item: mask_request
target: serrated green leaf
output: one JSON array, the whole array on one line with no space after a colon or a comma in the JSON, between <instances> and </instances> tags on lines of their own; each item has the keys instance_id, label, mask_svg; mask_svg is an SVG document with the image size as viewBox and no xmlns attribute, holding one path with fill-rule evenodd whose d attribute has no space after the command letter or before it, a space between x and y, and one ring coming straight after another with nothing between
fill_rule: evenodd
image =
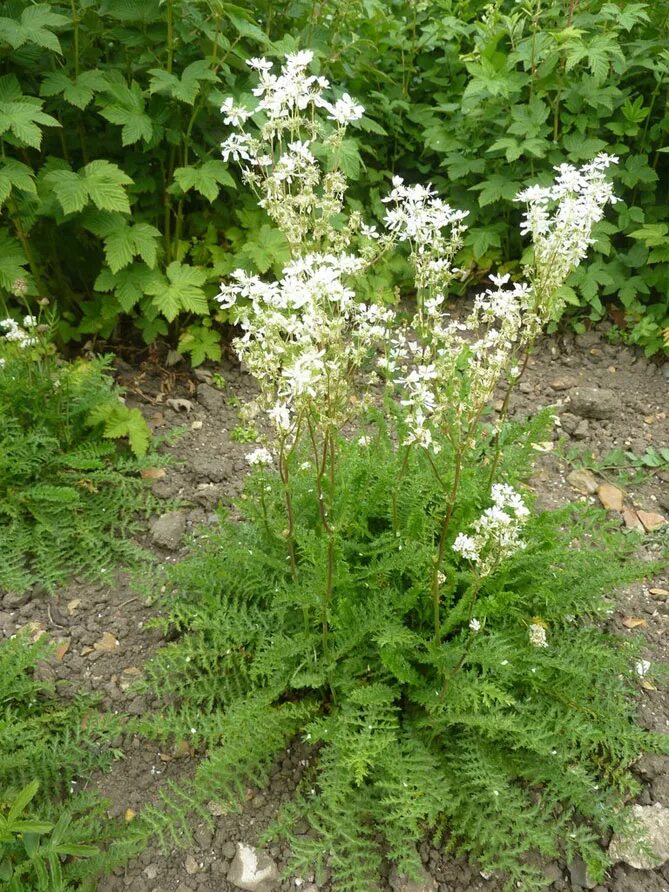
<instances>
[{"instance_id":1,"label":"serrated green leaf","mask_svg":"<svg viewBox=\"0 0 669 892\"><path fill-rule=\"evenodd\" d=\"M512 201L521 188L522 184L510 179L502 174L494 174L484 181L471 187L471 191L479 191L479 205L483 207L502 199Z\"/></svg>"},{"instance_id":2,"label":"serrated green leaf","mask_svg":"<svg viewBox=\"0 0 669 892\"><path fill-rule=\"evenodd\" d=\"M136 223L132 228L132 236L134 244L134 253L142 258L149 268L153 269L156 265L158 245L161 234L157 228L147 223Z\"/></svg>"},{"instance_id":3,"label":"serrated green leaf","mask_svg":"<svg viewBox=\"0 0 669 892\"><path fill-rule=\"evenodd\" d=\"M42 130L39 125L61 127L60 123L53 117L41 111L42 101L34 97L24 96L15 101L0 101L0 135L9 132L20 144L34 148L39 149L42 141Z\"/></svg>"},{"instance_id":4,"label":"serrated green leaf","mask_svg":"<svg viewBox=\"0 0 669 892\"><path fill-rule=\"evenodd\" d=\"M291 257L290 248L283 234L277 229L273 228L267 224L263 224L253 238L246 241L240 255L249 259L260 273L265 273L274 265L283 266Z\"/></svg>"},{"instance_id":5,"label":"serrated green leaf","mask_svg":"<svg viewBox=\"0 0 669 892\"><path fill-rule=\"evenodd\" d=\"M13 159L9 158L0 162L0 208L9 196L13 188L32 194L36 194L36 189L33 170L26 165Z\"/></svg>"},{"instance_id":6,"label":"serrated green leaf","mask_svg":"<svg viewBox=\"0 0 669 892\"><path fill-rule=\"evenodd\" d=\"M83 210L89 200L88 186L80 175L70 170L57 170L46 174L43 181L51 187L62 209L65 214L75 213Z\"/></svg>"},{"instance_id":7,"label":"serrated green leaf","mask_svg":"<svg viewBox=\"0 0 669 892\"><path fill-rule=\"evenodd\" d=\"M197 191L210 201L214 201L218 196L221 186L227 186L231 188L236 188L235 182L228 170L228 165L220 160L210 160L197 167L179 167L174 172L174 180L184 193L192 189Z\"/></svg>"},{"instance_id":8,"label":"serrated green leaf","mask_svg":"<svg viewBox=\"0 0 669 892\"><path fill-rule=\"evenodd\" d=\"M338 167L348 179L355 180L359 178L362 166L364 167L360 154L358 140L351 138L344 138L336 151L332 154L332 163L334 167Z\"/></svg>"},{"instance_id":9,"label":"serrated green leaf","mask_svg":"<svg viewBox=\"0 0 669 892\"><path fill-rule=\"evenodd\" d=\"M61 44L52 29L69 25L69 18L53 12L50 6L45 3L26 7L21 14L20 21L5 17L0 18L0 40L6 41L13 49L17 49L27 43L32 43L62 55Z\"/></svg>"},{"instance_id":10,"label":"serrated green leaf","mask_svg":"<svg viewBox=\"0 0 669 892\"><path fill-rule=\"evenodd\" d=\"M223 7L225 15L239 34L243 37L249 38L264 46L269 46L271 42L265 33L253 22L243 18L231 12L227 7Z\"/></svg>"},{"instance_id":11,"label":"serrated green leaf","mask_svg":"<svg viewBox=\"0 0 669 892\"><path fill-rule=\"evenodd\" d=\"M83 175L90 200L101 210L119 211L123 213L130 213L130 206L124 186L132 184L132 179L128 176L116 165L106 160L100 159L89 163L81 170Z\"/></svg>"},{"instance_id":12,"label":"serrated green leaf","mask_svg":"<svg viewBox=\"0 0 669 892\"><path fill-rule=\"evenodd\" d=\"M104 268L97 277L94 287L99 292L114 292L115 296L124 312L130 312L133 308L144 295L149 284L157 280L159 275L142 264L134 263L129 267L114 274L108 268Z\"/></svg>"},{"instance_id":13,"label":"serrated green leaf","mask_svg":"<svg viewBox=\"0 0 669 892\"><path fill-rule=\"evenodd\" d=\"M162 69L150 69L151 78L149 88L149 93L165 93L175 99L192 106L200 91L201 82L218 82L218 77L207 60L198 60L188 65L183 71L180 77Z\"/></svg>"},{"instance_id":14,"label":"serrated green leaf","mask_svg":"<svg viewBox=\"0 0 669 892\"><path fill-rule=\"evenodd\" d=\"M187 353L191 355L191 362L194 367L199 365L208 358L214 361L220 360L222 355L221 340L220 335L210 328L203 326L190 326L180 337L177 349L180 354Z\"/></svg>"},{"instance_id":15,"label":"serrated green leaf","mask_svg":"<svg viewBox=\"0 0 669 892\"><path fill-rule=\"evenodd\" d=\"M100 109L100 114L111 123L122 126L122 142L124 146L133 144L142 139L147 143L151 140L153 133L153 123L151 117L145 112L145 100L144 93L139 85L134 81L128 86L123 79L119 82L107 80L105 90L113 97L114 101L103 105Z\"/></svg>"},{"instance_id":16,"label":"serrated green leaf","mask_svg":"<svg viewBox=\"0 0 669 892\"><path fill-rule=\"evenodd\" d=\"M629 233L630 237L643 242L649 247L655 247L663 245L667 240L667 236L669 232L669 227L666 223L651 224L649 223L640 228Z\"/></svg>"},{"instance_id":17,"label":"serrated green leaf","mask_svg":"<svg viewBox=\"0 0 669 892\"><path fill-rule=\"evenodd\" d=\"M0 287L7 291L12 291L14 284L18 278L31 281L26 269L28 261L19 242L3 230L0 230Z\"/></svg>"},{"instance_id":18,"label":"serrated green leaf","mask_svg":"<svg viewBox=\"0 0 669 892\"><path fill-rule=\"evenodd\" d=\"M16 75L12 74L0 76L0 102L13 102L21 99L23 95L22 90Z\"/></svg>"},{"instance_id":19,"label":"serrated green leaf","mask_svg":"<svg viewBox=\"0 0 669 892\"><path fill-rule=\"evenodd\" d=\"M40 85L40 96L48 96L62 95L65 101L81 110L85 109L97 92L105 89L107 82L103 73L97 70L93 70L81 73L76 79L71 79L62 72L52 72L47 74Z\"/></svg>"},{"instance_id":20,"label":"serrated green leaf","mask_svg":"<svg viewBox=\"0 0 669 892\"><path fill-rule=\"evenodd\" d=\"M143 457L147 453L150 441L150 431L146 421L138 408L134 408L129 411L127 427L127 434L131 449L134 454L139 457Z\"/></svg>"},{"instance_id":21,"label":"serrated green leaf","mask_svg":"<svg viewBox=\"0 0 669 892\"><path fill-rule=\"evenodd\" d=\"M132 235L132 231L129 226L121 224L115 230L111 232L105 237L104 242L105 258L112 273L116 273L131 263L134 256L134 241Z\"/></svg>"},{"instance_id":22,"label":"serrated green leaf","mask_svg":"<svg viewBox=\"0 0 669 892\"><path fill-rule=\"evenodd\" d=\"M174 260L166 269L166 279L150 282L145 292L153 296L153 304L166 319L171 322L183 310L192 312L202 315L208 314L208 306L206 296L202 288L206 280L207 276L204 270L181 263Z\"/></svg>"},{"instance_id":23,"label":"serrated green leaf","mask_svg":"<svg viewBox=\"0 0 669 892\"><path fill-rule=\"evenodd\" d=\"M668 244L654 248L650 251L647 262L650 264L661 263L669 261L669 242Z\"/></svg>"}]
</instances>

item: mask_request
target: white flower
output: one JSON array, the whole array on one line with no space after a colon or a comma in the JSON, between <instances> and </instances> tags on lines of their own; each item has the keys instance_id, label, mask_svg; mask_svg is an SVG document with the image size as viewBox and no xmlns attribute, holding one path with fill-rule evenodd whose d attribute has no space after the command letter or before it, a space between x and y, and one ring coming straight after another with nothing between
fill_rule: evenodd
<instances>
[{"instance_id":1,"label":"white flower","mask_svg":"<svg viewBox=\"0 0 669 892\"><path fill-rule=\"evenodd\" d=\"M544 648L548 647L545 627L539 623L531 623L529 627L529 640L531 645L538 648Z\"/></svg>"},{"instance_id":2,"label":"white flower","mask_svg":"<svg viewBox=\"0 0 669 892\"><path fill-rule=\"evenodd\" d=\"M259 58L255 57L246 60L246 64L253 69L260 72L268 72L273 68L273 63L265 58Z\"/></svg>"},{"instance_id":3,"label":"white flower","mask_svg":"<svg viewBox=\"0 0 669 892\"><path fill-rule=\"evenodd\" d=\"M240 134L232 133L221 145L222 153L224 161L228 161L231 156L236 161L242 159L247 160L251 160L250 143L250 137L245 134Z\"/></svg>"},{"instance_id":4,"label":"white flower","mask_svg":"<svg viewBox=\"0 0 669 892\"><path fill-rule=\"evenodd\" d=\"M480 621L475 618L472 618L469 623L469 627L473 632L477 632L481 629L481 625Z\"/></svg>"},{"instance_id":5,"label":"white flower","mask_svg":"<svg viewBox=\"0 0 669 892\"><path fill-rule=\"evenodd\" d=\"M464 558L471 561L478 562L480 558L476 540L473 537L463 533L459 533L452 546L452 550L459 554Z\"/></svg>"},{"instance_id":6,"label":"white flower","mask_svg":"<svg viewBox=\"0 0 669 892\"><path fill-rule=\"evenodd\" d=\"M224 116L224 123L236 127L244 124L244 122L252 115L245 107L236 105L233 97L227 97L220 109Z\"/></svg>"},{"instance_id":7,"label":"white flower","mask_svg":"<svg viewBox=\"0 0 669 892\"><path fill-rule=\"evenodd\" d=\"M263 447L260 447L246 454L246 460L250 466L267 465L272 464L273 458L269 450Z\"/></svg>"},{"instance_id":8,"label":"white flower","mask_svg":"<svg viewBox=\"0 0 669 892\"><path fill-rule=\"evenodd\" d=\"M364 107L354 101L348 93L344 93L340 99L336 101L334 105L329 106L330 113L327 118L335 121L340 124L345 125L362 117L364 113Z\"/></svg>"},{"instance_id":9,"label":"white flower","mask_svg":"<svg viewBox=\"0 0 669 892\"><path fill-rule=\"evenodd\" d=\"M286 432L290 430L292 423L290 411L287 406L277 405L269 409L267 413L270 419L280 431Z\"/></svg>"},{"instance_id":10,"label":"white flower","mask_svg":"<svg viewBox=\"0 0 669 892\"><path fill-rule=\"evenodd\" d=\"M303 50L296 53L286 55L286 60L287 66L297 68L305 68L313 61L314 55L313 51L309 50Z\"/></svg>"}]
</instances>

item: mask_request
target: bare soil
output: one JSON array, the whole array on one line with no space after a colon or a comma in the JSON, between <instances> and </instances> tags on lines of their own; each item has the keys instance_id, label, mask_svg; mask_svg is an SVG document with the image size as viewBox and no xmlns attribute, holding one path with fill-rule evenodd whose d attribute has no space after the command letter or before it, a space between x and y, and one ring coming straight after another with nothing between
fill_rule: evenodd
<instances>
[{"instance_id":1,"label":"bare soil","mask_svg":"<svg viewBox=\"0 0 669 892\"><path fill-rule=\"evenodd\" d=\"M531 417L540 407L552 405L561 422L539 460L532 482L540 507L555 507L577 499L599 499L576 492L566 478L574 468L565 460L572 450L589 450L597 461L617 446L640 455L649 447L669 447L669 363L662 365L644 359L638 352L608 343L603 329L577 336L567 335L545 339L535 352L511 404L511 417ZM182 426L182 436L160 448L173 461L153 483L154 492L172 510L170 500L179 499L188 533L206 535L206 525L218 522L216 506L232 507L247 469L245 454L255 447L230 436L239 425L238 408L254 393L251 380L231 360L199 371L165 371L152 361L135 368L118 359L118 382L128 388L128 402L141 407L156 434ZM92 585L77 580L48 600L38 595L17 607L0 602L0 634L8 636L27 623L37 622L63 644L61 657L39 668L66 694L83 689L101 694L103 709L139 716L151 705L130 686L162 641L159 632L145 628L156 609L131 587L128 574L109 570L109 583ZM166 855L150 847L138 859L98 883L98 892L233 892L226 878L238 840L252 845L296 785L310 754L298 743L288 749L274 770L270 787L264 791L250 790L242 813L215 815L215 831L195 824L195 846ZM109 803L109 816L125 818L153 799L165 781L187 777L196 764L197 754L164 752L140 738L124 734L115 742L124 755L97 784ZM669 600L656 592L669 589L669 569L663 575L610 595L616 604L609 623L622 635L643 636L644 657L653 663L669 659ZM426 868L441 892L499 892L500 880L482 876L477 866L445 857L425 842L420 850ZM627 508L659 513L669 519L669 468L648 470L643 480L623 483ZM638 871L624 864L615 865L597 892L669 892L669 862L656 871ZM669 757L644 758L637 769L644 786L639 803L669 805ZM669 733L669 691L639 687L639 723L653 730ZM600 420L574 412L574 398L581 387L612 390L615 409ZM549 864L544 866L556 892L585 888L582 865ZM172 548L158 548L147 529L145 542L163 563L181 559L195 540L187 537ZM667 528L648 535L642 553L654 561L666 553ZM279 887L284 892L313 884L313 876L287 876ZM268 852L283 868L289 852L274 846ZM615 472L602 470L597 479L622 484ZM383 888L400 890L395 878Z\"/></svg>"}]
</instances>

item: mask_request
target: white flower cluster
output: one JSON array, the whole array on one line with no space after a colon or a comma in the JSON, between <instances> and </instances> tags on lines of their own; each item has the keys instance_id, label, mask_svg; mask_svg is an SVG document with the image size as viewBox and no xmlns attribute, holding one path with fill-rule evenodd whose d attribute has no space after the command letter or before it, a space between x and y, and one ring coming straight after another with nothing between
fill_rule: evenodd
<instances>
[{"instance_id":1,"label":"white flower cluster","mask_svg":"<svg viewBox=\"0 0 669 892\"><path fill-rule=\"evenodd\" d=\"M260 466L272 465L273 459L272 455L268 449L264 447L260 447L246 454L246 461L251 467Z\"/></svg>"},{"instance_id":2,"label":"white flower cluster","mask_svg":"<svg viewBox=\"0 0 669 892\"><path fill-rule=\"evenodd\" d=\"M245 179L260 195L259 203L282 231L295 250L309 243L313 249L323 239L338 252L349 244L353 227L335 229L332 219L342 211L346 180L339 168L323 171L313 152L317 145L334 159L341 145L348 125L362 117L365 109L346 92L336 101L325 97L330 85L326 78L307 73L314 56L310 50L287 55L279 73L274 73L272 61L261 58L249 59L247 64L258 73L259 84L252 91L258 102L250 109L230 96L221 107L225 123L242 131L231 134L221 145L224 161L248 162L243 169ZM246 121L256 115L263 117L256 136L243 131ZM323 120L317 113L322 110Z\"/></svg>"},{"instance_id":3,"label":"white flower cluster","mask_svg":"<svg viewBox=\"0 0 669 892\"><path fill-rule=\"evenodd\" d=\"M292 431L302 410L308 406L315 407L334 423L338 421L336 414L348 403L352 372L360 366L372 348L387 341L396 317L392 310L356 301L354 291L347 282L348 278L360 272L364 264L361 258L348 254L314 254L296 259L285 267L281 281L268 283L239 269L234 273L232 282L222 286L218 299L222 306L236 308L236 319L244 333L233 343L238 355L258 381L261 388L261 403L278 432L284 434Z\"/></svg>"},{"instance_id":4,"label":"white flower cluster","mask_svg":"<svg viewBox=\"0 0 669 892\"><path fill-rule=\"evenodd\" d=\"M477 566L478 575L482 577L490 575L500 563L526 546L520 535L529 512L520 495L508 484L493 484L491 492L492 504L473 524L474 535L459 533L452 546L453 551Z\"/></svg>"},{"instance_id":5,"label":"white flower cluster","mask_svg":"<svg viewBox=\"0 0 669 892\"><path fill-rule=\"evenodd\" d=\"M532 288L524 283L507 285L510 278L490 276L495 289L488 289L476 298L471 314L462 322L452 321L443 308L445 301L443 293L425 300L422 308L407 328L395 333L388 356L379 361L390 377L401 389L401 402L406 412L404 445L416 444L437 454L441 439L473 435L483 411L490 401L501 378L512 373L523 337L523 325Z\"/></svg>"},{"instance_id":6,"label":"white flower cluster","mask_svg":"<svg viewBox=\"0 0 669 892\"><path fill-rule=\"evenodd\" d=\"M534 270L532 278L536 314L535 335L543 324L560 315L564 307L556 293L569 274L585 257L588 249L594 242L592 235L593 226L603 218L606 205L617 201L611 184L606 178L606 172L610 165L618 163L618 157L601 152L593 161L578 168L568 164L562 164L555 168L557 176L552 184L546 187L535 185L519 193L515 199L528 204L521 227L521 233L531 235L534 247Z\"/></svg>"},{"instance_id":7,"label":"white flower cluster","mask_svg":"<svg viewBox=\"0 0 669 892\"><path fill-rule=\"evenodd\" d=\"M21 348L26 348L38 344L38 339L35 335L35 330L39 321L34 316L26 315L23 320L23 324L19 325L13 318L7 318L0 321L0 329L4 333L1 335L7 341L14 342Z\"/></svg>"},{"instance_id":8,"label":"white flower cluster","mask_svg":"<svg viewBox=\"0 0 669 892\"><path fill-rule=\"evenodd\" d=\"M415 268L416 286L419 290L445 288L454 276L461 271L452 268L452 260L462 245L462 238L466 228L463 222L469 212L454 209L440 199L430 184L406 186L402 177L395 176L392 181L393 189L383 201L387 203L394 202L394 206L387 210L384 221L388 231L400 241L409 241L412 245L412 261Z\"/></svg>"},{"instance_id":9,"label":"white flower cluster","mask_svg":"<svg viewBox=\"0 0 669 892\"><path fill-rule=\"evenodd\" d=\"M440 289L459 271L452 268L452 259L461 243L464 215L437 201L430 187L406 187L398 177L389 198L399 204L385 215L393 236L411 242L417 285L431 294L420 303L418 313L407 328L395 336L389 354L380 361L391 379L400 386L406 412L404 445L415 444L436 453L444 436L464 444L474 431L501 378L518 378L517 355L533 343L543 326L563 310L559 289L572 269L580 263L592 241L592 226L603 217L605 205L614 199L610 183L604 178L607 167L618 159L602 154L579 169L563 164L552 187L532 187L517 196L529 204L522 232L531 232L534 242L534 267L529 282L511 283L509 274L490 277L493 286L476 297L471 315L462 322L452 322L442 309L446 298Z\"/></svg>"}]
</instances>

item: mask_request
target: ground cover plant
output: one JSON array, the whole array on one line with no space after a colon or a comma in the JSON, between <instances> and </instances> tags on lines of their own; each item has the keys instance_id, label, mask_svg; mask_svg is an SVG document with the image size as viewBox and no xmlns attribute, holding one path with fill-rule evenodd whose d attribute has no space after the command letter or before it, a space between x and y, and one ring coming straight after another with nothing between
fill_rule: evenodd
<instances>
[{"instance_id":1,"label":"ground cover plant","mask_svg":"<svg viewBox=\"0 0 669 892\"><path fill-rule=\"evenodd\" d=\"M553 164L589 159L606 145L622 159L616 178L620 201L609 219L598 223L591 264L578 269L564 285L563 296L592 320L604 317L607 297L616 300L620 336L643 346L649 354L663 350L669 324L667 301L666 96L669 52L665 4L543 0L483 2L468 0L327 2L190 0L149 0L139 5L120 0L30 3L8 0L0 3L0 53L7 69L0 82L0 206L2 210L0 288L10 302L15 279L25 279L30 297L58 299L60 340L140 336L148 343L164 338L195 363L220 358L219 324L230 316L213 302L220 278L240 266L250 272L278 274L291 255L281 231L239 186L227 160L212 155L219 141L219 108L229 90L238 98L252 90L244 61L261 51L274 58L305 43L315 48L322 73L361 97L368 110L342 144L340 164L353 185L347 200L351 209L371 206L382 219L380 189L391 173L418 180L428 172L435 185L471 213L459 260L474 284L501 262L517 269L523 250L510 197L532 181L550 178ZM388 292L407 275L399 254L376 268L375 281L358 287Z\"/></svg>"},{"instance_id":2,"label":"ground cover plant","mask_svg":"<svg viewBox=\"0 0 669 892\"><path fill-rule=\"evenodd\" d=\"M148 463L149 429L139 410L126 407L110 376L110 356L66 362L57 356L51 337L53 323L28 314L19 321L10 316L0 321L0 535L3 545L0 555L0 588L21 592L35 585L50 591L73 574L89 576L111 571L118 560L135 561L141 552L129 537L138 528L138 518L149 513L153 504L150 491L139 473Z\"/></svg>"},{"instance_id":3,"label":"ground cover plant","mask_svg":"<svg viewBox=\"0 0 669 892\"><path fill-rule=\"evenodd\" d=\"M243 519L209 532L192 558L170 570L164 584L165 628L178 638L147 665L148 687L165 700L164 711L138 722L145 734L184 741L207 753L192 786L165 794L164 809L146 808L137 824L170 844L188 830L190 810L215 795L234 808L250 784L263 785L276 756L296 734L313 747L305 780L271 832L292 842L295 870L328 870L337 889L377 889L385 858L415 878L422 868L416 846L427 833L506 877L508 888L536 889L545 884L540 866L529 856L583 858L595 880L602 877L607 859L597 840L611 828L628 828L624 799L636 788L628 769L643 749L666 749L666 738L645 733L633 722L633 695L639 680L634 649L602 632L598 625L612 587L649 570L627 560L634 539L615 538L596 512L533 513L522 482L551 413L543 413L528 426L513 425L491 421L486 410L500 380L513 390L539 332L565 308L561 285L584 258L614 193L605 173L616 159L602 154L580 168L562 164L551 184L523 190L523 232L531 236L533 249L524 282L495 274L467 317L454 321L445 310L447 288L460 273L454 261L466 235L466 214L443 203L432 188L393 179L382 232L343 210L346 180L338 162L349 124L365 111L348 93L334 98L325 79L309 73L310 51L290 53L278 74L267 59L249 60L259 79L253 103L225 102L226 119L237 129L223 142L223 152L242 162L245 178L291 247L291 260L277 281L265 281L240 269L220 290L221 305L234 309L241 331L234 348L258 381L260 395L246 414L262 414L270 428L265 444L247 455L253 469L241 508ZM388 307L356 299L357 278L399 243L407 243L416 280L417 312L407 321ZM308 834L291 832L306 821Z\"/></svg>"},{"instance_id":4,"label":"ground cover plant","mask_svg":"<svg viewBox=\"0 0 669 892\"><path fill-rule=\"evenodd\" d=\"M95 794L85 791L87 782L94 770L107 766L115 754L107 742L118 729L116 720L97 716L92 699L80 696L70 701L59 700L51 684L37 678L36 669L54 650L44 637L34 636L28 630L0 644L0 857L0 880L7 892L65 892L69 890L94 890L96 877L117 864L119 849L113 857L102 850L120 831L104 812L104 805Z\"/></svg>"}]
</instances>

